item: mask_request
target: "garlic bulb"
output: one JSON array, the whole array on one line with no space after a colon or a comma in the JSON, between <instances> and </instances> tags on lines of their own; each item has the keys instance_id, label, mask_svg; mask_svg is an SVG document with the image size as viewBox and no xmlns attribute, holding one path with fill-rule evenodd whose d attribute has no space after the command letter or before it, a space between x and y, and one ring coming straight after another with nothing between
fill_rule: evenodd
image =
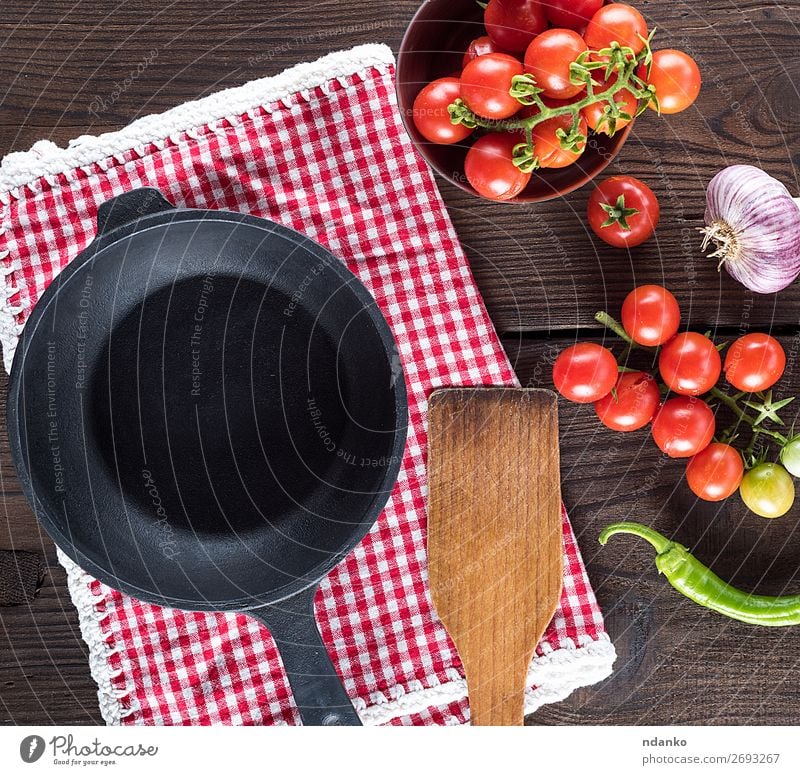
<instances>
[{"instance_id":1,"label":"garlic bulb","mask_svg":"<svg viewBox=\"0 0 800 775\"><path fill-rule=\"evenodd\" d=\"M719 269L724 265L729 274L749 289L758 293L773 293L784 289L800 275L800 207L782 183L760 169L749 165L734 165L719 172L710 182L707 192L703 249L713 242L717 248L710 257L720 258Z\"/></svg>"}]
</instances>

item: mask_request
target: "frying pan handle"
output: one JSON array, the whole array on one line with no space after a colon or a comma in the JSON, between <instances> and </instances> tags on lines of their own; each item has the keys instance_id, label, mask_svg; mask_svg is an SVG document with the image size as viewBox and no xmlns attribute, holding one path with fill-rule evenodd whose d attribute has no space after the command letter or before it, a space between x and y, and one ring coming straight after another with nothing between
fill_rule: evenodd
<instances>
[{"instance_id":1,"label":"frying pan handle","mask_svg":"<svg viewBox=\"0 0 800 775\"><path fill-rule=\"evenodd\" d=\"M127 192L108 200L100 205L97 216L98 228L98 234L102 234L139 219L144 216L167 210L175 210L175 206L164 197L158 189L150 187L143 187Z\"/></svg>"},{"instance_id":2,"label":"frying pan handle","mask_svg":"<svg viewBox=\"0 0 800 775\"><path fill-rule=\"evenodd\" d=\"M333 726L338 725L361 726L361 721L353 706L331 661L328 652L319 632L314 613L314 597L317 589L315 585L287 599L267 607L250 610L246 613L260 620L269 630L280 652L287 676L304 726Z\"/></svg>"}]
</instances>

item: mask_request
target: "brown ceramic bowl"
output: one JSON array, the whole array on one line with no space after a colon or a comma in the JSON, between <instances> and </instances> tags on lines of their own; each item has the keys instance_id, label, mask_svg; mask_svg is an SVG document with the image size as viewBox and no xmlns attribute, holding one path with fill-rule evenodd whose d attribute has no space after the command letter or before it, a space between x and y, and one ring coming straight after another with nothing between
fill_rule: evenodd
<instances>
[{"instance_id":1,"label":"brown ceramic bowl","mask_svg":"<svg viewBox=\"0 0 800 775\"><path fill-rule=\"evenodd\" d=\"M396 72L396 82L399 106L407 130L418 150L434 170L463 190L478 195L468 182L464 173L464 160L472 138L462 144L438 145L426 141L413 125L412 113L414 100L422 88L435 79L460 72L463 53L473 39L486 34L482 19L484 10L473 0L425 0L407 27L400 49ZM523 203L546 201L568 193L582 186L599 174L618 153L631 131L632 123L612 137L590 132L587 149L577 162L567 168L536 171L525 191L508 202Z\"/></svg>"}]
</instances>

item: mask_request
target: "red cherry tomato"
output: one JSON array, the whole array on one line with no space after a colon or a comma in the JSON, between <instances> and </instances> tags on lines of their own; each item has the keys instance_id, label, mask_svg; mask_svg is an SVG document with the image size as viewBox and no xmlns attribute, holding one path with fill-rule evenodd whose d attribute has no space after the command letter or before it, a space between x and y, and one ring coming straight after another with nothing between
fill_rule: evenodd
<instances>
[{"instance_id":1,"label":"red cherry tomato","mask_svg":"<svg viewBox=\"0 0 800 775\"><path fill-rule=\"evenodd\" d=\"M574 85L570 80L570 65L577 60L579 56L587 50L587 45L581 36L573 30L553 28L542 33L531 42L526 51L524 60L525 70L533 76L538 87L543 88L543 96L556 99L566 99L576 96L585 88L583 84Z\"/></svg>"},{"instance_id":2,"label":"red cherry tomato","mask_svg":"<svg viewBox=\"0 0 800 775\"><path fill-rule=\"evenodd\" d=\"M630 48L636 54L640 53L644 48L648 33L646 22L639 11L629 5L621 3L611 3L600 8L591 18L585 32L584 37L590 49L594 51L599 51L609 47L614 40L622 46Z\"/></svg>"},{"instance_id":3,"label":"red cherry tomato","mask_svg":"<svg viewBox=\"0 0 800 775\"><path fill-rule=\"evenodd\" d=\"M574 163L583 153L586 147L586 141L579 142L576 151L563 148L557 133L559 129L569 132L572 125L572 117L568 115L562 115L548 119L535 126L532 132L532 137L534 148L534 155L538 158L540 167L553 169L566 167ZM586 137L587 129L585 121L581 116L578 129L581 134ZM554 105L555 101L551 101L547 104Z\"/></svg>"},{"instance_id":4,"label":"red cherry tomato","mask_svg":"<svg viewBox=\"0 0 800 775\"><path fill-rule=\"evenodd\" d=\"M532 173L524 173L512 163L513 147L521 142L520 135L513 133L491 133L479 138L472 146L467 153L464 166L467 179L478 194L492 200L502 200L511 199L518 195L528 184Z\"/></svg>"},{"instance_id":5,"label":"red cherry tomato","mask_svg":"<svg viewBox=\"0 0 800 775\"><path fill-rule=\"evenodd\" d=\"M583 342L570 347L561 352L553 365L553 381L557 390L564 398L577 403L589 403L598 401L610 393L617 381L618 369L616 360L610 351L597 343Z\"/></svg>"},{"instance_id":6,"label":"red cherry tomato","mask_svg":"<svg viewBox=\"0 0 800 775\"><path fill-rule=\"evenodd\" d=\"M687 465L686 474L688 484L693 493L705 501L716 502L726 499L738 490L744 474L744 466L740 453L730 445L722 443L712 443L692 458Z\"/></svg>"},{"instance_id":7,"label":"red cherry tomato","mask_svg":"<svg viewBox=\"0 0 800 775\"><path fill-rule=\"evenodd\" d=\"M653 52L653 59L648 75L646 67L642 66L637 70L637 75L655 88L657 101L651 101L647 106L664 114L674 114L683 111L694 103L700 91L702 80L699 69L694 59L682 51L669 49Z\"/></svg>"},{"instance_id":8,"label":"red cherry tomato","mask_svg":"<svg viewBox=\"0 0 800 775\"><path fill-rule=\"evenodd\" d=\"M521 104L509 94L513 77L523 73L523 66L521 62L508 54L494 53L480 56L468 63L461 74L461 97L469 108L475 113L485 118L500 119L509 118L521 108Z\"/></svg>"},{"instance_id":9,"label":"red cherry tomato","mask_svg":"<svg viewBox=\"0 0 800 775\"><path fill-rule=\"evenodd\" d=\"M430 142L442 144L450 144L460 142L470 135L474 131L462 125L455 125L451 123L448 107L460 94L460 83L457 78L447 77L436 80L424 87L415 99L412 111L414 123L421 134Z\"/></svg>"},{"instance_id":10,"label":"red cherry tomato","mask_svg":"<svg viewBox=\"0 0 800 775\"><path fill-rule=\"evenodd\" d=\"M715 419L713 413L706 403L695 397L679 396L666 401L657 412L652 423L652 435L657 446L670 457L677 458L692 457L704 449L711 443L715 430Z\"/></svg>"},{"instance_id":11,"label":"red cherry tomato","mask_svg":"<svg viewBox=\"0 0 800 775\"><path fill-rule=\"evenodd\" d=\"M545 6L547 17L553 26L583 31L591 18L604 4L604 0L547 0Z\"/></svg>"},{"instance_id":12,"label":"red cherry tomato","mask_svg":"<svg viewBox=\"0 0 800 775\"><path fill-rule=\"evenodd\" d=\"M491 53L508 53L501 49L487 36L481 36L471 41L462 59L462 70L471 61L480 56Z\"/></svg>"},{"instance_id":13,"label":"red cherry tomato","mask_svg":"<svg viewBox=\"0 0 800 775\"><path fill-rule=\"evenodd\" d=\"M675 336L663 346L659 356L659 370L665 384L673 391L682 395L696 396L707 392L716 385L721 373L721 358L715 345L707 336L694 332L685 332Z\"/></svg>"},{"instance_id":14,"label":"red cherry tomato","mask_svg":"<svg viewBox=\"0 0 800 775\"><path fill-rule=\"evenodd\" d=\"M786 357L784 349L776 339L766 334L755 333L745 335L734 342L726 355L724 369L727 381L738 390L746 392L756 392L766 390L773 386L782 376L786 366Z\"/></svg>"},{"instance_id":15,"label":"red cherry tomato","mask_svg":"<svg viewBox=\"0 0 800 775\"><path fill-rule=\"evenodd\" d=\"M484 12L484 23L489 37L503 50L522 53L535 36L547 29L548 24L544 8L546 4L536 0L490 0Z\"/></svg>"},{"instance_id":16,"label":"red cherry tomato","mask_svg":"<svg viewBox=\"0 0 800 775\"><path fill-rule=\"evenodd\" d=\"M660 208L657 200L651 189L641 181L629 176L613 176L605 180L597 186L590 196L588 204L588 220L596 235L610 245L617 247L636 247L646 241L653 233L659 222Z\"/></svg>"},{"instance_id":17,"label":"red cherry tomato","mask_svg":"<svg viewBox=\"0 0 800 775\"><path fill-rule=\"evenodd\" d=\"M646 346L658 346L668 341L677 333L680 323L680 311L678 303L673 294L663 287L655 285L644 285L636 288L627 295L622 307L622 323L626 332L636 343Z\"/></svg>"},{"instance_id":18,"label":"red cherry tomato","mask_svg":"<svg viewBox=\"0 0 800 775\"><path fill-rule=\"evenodd\" d=\"M635 117L639 104L635 96L627 89L622 89L613 95L612 101L618 105L621 112L626 114L632 118L618 116L613 124L608 118L605 110L609 105L609 100L595 102L583 108L582 113L589 127L596 132L606 134L611 134L612 126L615 133L631 123ZM601 93L611 87L616 80L614 75L606 82L595 75L595 80L599 82L599 86L595 87L595 93Z\"/></svg>"},{"instance_id":19,"label":"red cherry tomato","mask_svg":"<svg viewBox=\"0 0 800 775\"><path fill-rule=\"evenodd\" d=\"M643 372L625 372L619 376L614 390L594 404L597 415L602 423L613 430L624 432L632 431L642 428L650 422L659 406L660 396L658 385L652 376Z\"/></svg>"}]
</instances>

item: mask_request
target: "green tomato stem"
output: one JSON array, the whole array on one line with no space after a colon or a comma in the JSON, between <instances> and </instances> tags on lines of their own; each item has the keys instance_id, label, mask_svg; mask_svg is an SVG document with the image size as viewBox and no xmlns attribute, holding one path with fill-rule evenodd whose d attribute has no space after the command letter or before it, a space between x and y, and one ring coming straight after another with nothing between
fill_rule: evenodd
<instances>
[{"instance_id":1,"label":"green tomato stem","mask_svg":"<svg viewBox=\"0 0 800 775\"><path fill-rule=\"evenodd\" d=\"M736 414L738 418L750 426L754 435L762 434L771 438L780 443L782 446L788 443L788 439L780 433L761 427L755 427L755 418L750 415L740 407L737 400L722 391L718 387L711 388L710 394L727 406Z\"/></svg>"},{"instance_id":2,"label":"green tomato stem","mask_svg":"<svg viewBox=\"0 0 800 775\"><path fill-rule=\"evenodd\" d=\"M613 96L626 89L642 104L646 105L654 96L653 87L643 88L640 84L644 83L635 74L638 67L650 54L649 39L646 48L635 57L632 50L619 47L606 49L601 52L588 52L582 59L587 61L589 53L609 55L610 62L606 69L605 77L607 88L596 93L592 74L594 70L603 66L597 61L588 66L586 61L578 61L572 64L581 71L586 84L586 97L569 105L551 107L545 104L532 76L525 74L514 78L511 93L523 104L534 105L539 109L536 114L527 118L498 120L484 118L475 114L460 98L450 105L450 112L454 123L461 123L472 128L478 127L493 131L524 131L528 145L531 146L531 131L539 124L550 119L568 115L572 117L572 137L579 126L581 110L600 101L607 103L605 120L609 135L615 134L617 120L623 117L629 121L633 116L623 115ZM610 73L616 73L615 81L607 86Z\"/></svg>"},{"instance_id":3,"label":"green tomato stem","mask_svg":"<svg viewBox=\"0 0 800 775\"><path fill-rule=\"evenodd\" d=\"M595 320L610 330L622 339L628 344L629 349L633 349L639 347L626 332L620 323L604 311L600 311L595 314Z\"/></svg>"},{"instance_id":4,"label":"green tomato stem","mask_svg":"<svg viewBox=\"0 0 800 775\"><path fill-rule=\"evenodd\" d=\"M604 91L594 93L575 103L569 105L554 107L548 107L536 94L534 97L535 103L540 110L535 115L521 119L515 119L495 120L483 118L469 111L470 117L476 126L493 131L514 131L521 130L528 131L547 120L566 115L573 116L573 123L578 123L580 110L597 102L610 102L614 95L626 88L638 98L643 99L643 97L639 97L637 89L630 88L628 80L620 78L615 84ZM465 112L469 110L465 105Z\"/></svg>"}]
</instances>

